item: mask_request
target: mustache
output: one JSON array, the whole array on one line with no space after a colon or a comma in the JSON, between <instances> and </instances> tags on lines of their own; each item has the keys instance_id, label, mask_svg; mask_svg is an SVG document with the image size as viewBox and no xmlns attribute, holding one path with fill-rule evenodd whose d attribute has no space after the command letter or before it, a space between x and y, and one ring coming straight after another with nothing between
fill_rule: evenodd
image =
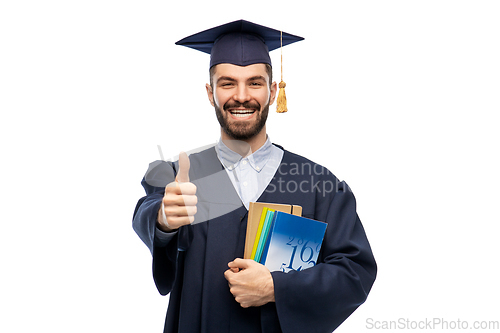
<instances>
[{"instance_id":1,"label":"mustache","mask_svg":"<svg viewBox=\"0 0 500 333\"><path fill-rule=\"evenodd\" d=\"M243 103L238 102L234 101L228 101L225 105L224 103L223 109L226 111L231 108L239 108L241 107L247 109L255 109L260 110L261 106L258 102L252 101L247 101Z\"/></svg>"}]
</instances>

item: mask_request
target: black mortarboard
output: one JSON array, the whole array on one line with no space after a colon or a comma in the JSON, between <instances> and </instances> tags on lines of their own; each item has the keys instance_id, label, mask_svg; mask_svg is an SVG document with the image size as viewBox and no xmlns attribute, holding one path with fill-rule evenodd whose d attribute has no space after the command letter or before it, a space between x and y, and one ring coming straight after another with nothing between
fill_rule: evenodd
<instances>
[{"instance_id":1,"label":"black mortarboard","mask_svg":"<svg viewBox=\"0 0 500 333\"><path fill-rule=\"evenodd\" d=\"M281 47L299 41L303 40L304 38L286 33L250 22L243 20L239 20L215 27L190 36L176 42L176 45L182 45L188 47L207 53L211 55L210 63L210 67L222 63L228 63L241 66L245 66L258 63L265 63L271 65L271 60L268 52Z\"/></svg>"}]
</instances>

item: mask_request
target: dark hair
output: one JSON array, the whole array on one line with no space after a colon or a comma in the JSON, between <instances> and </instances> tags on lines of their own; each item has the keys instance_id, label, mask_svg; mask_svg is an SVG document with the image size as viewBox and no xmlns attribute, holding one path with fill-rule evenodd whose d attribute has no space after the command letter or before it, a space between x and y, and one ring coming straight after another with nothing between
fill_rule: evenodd
<instances>
[{"instance_id":1,"label":"dark hair","mask_svg":"<svg viewBox=\"0 0 500 333\"><path fill-rule=\"evenodd\" d=\"M269 85L271 88L271 85L273 81L272 66L268 64L265 64L266 68L266 72L269 78ZM215 65L211 67L209 71L210 79L210 85L213 89L213 76L215 73L215 67L218 65Z\"/></svg>"}]
</instances>

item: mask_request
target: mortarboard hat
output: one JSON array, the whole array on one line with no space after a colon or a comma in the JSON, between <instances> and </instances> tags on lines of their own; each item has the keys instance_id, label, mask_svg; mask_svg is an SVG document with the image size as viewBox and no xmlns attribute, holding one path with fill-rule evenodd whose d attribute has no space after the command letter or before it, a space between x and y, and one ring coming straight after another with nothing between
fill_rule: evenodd
<instances>
[{"instance_id":1,"label":"mortarboard hat","mask_svg":"<svg viewBox=\"0 0 500 333\"><path fill-rule=\"evenodd\" d=\"M211 55L210 62L210 67L223 63L227 63L242 66L246 66L259 63L263 63L271 65L271 60L269 55L269 51L279 48L304 39L304 38L243 20L238 20L203 31L179 40L175 45L182 45ZM281 113L287 111L284 89L286 85L282 79L279 85L280 89L277 103L278 107L277 111Z\"/></svg>"},{"instance_id":2,"label":"mortarboard hat","mask_svg":"<svg viewBox=\"0 0 500 333\"><path fill-rule=\"evenodd\" d=\"M271 65L271 61L269 56L269 52L280 47L299 41L303 40L304 38L286 33L250 22L243 20L238 20L200 32L180 40L176 44L192 48L211 55L210 67L222 63L228 63L240 66L245 66L258 63L266 63Z\"/></svg>"}]
</instances>

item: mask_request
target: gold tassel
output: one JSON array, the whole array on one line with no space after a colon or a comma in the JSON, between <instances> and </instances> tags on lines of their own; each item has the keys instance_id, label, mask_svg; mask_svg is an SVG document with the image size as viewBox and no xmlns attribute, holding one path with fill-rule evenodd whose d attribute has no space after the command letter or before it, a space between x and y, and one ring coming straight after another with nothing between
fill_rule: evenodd
<instances>
[{"instance_id":1,"label":"gold tassel","mask_svg":"<svg viewBox=\"0 0 500 333\"><path fill-rule=\"evenodd\" d=\"M277 110L275 110L279 113L283 113L288 111L287 108L287 102L285 92L286 83L283 81L282 80L279 84L279 92L277 100Z\"/></svg>"},{"instance_id":2,"label":"gold tassel","mask_svg":"<svg viewBox=\"0 0 500 333\"><path fill-rule=\"evenodd\" d=\"M286 83L283 80L283 67L282 46L282 32L280 33L281 51L281 81L279 84L279 92L277 100L277 108L276 112L279 113L284 113L288 111L287 106L287 102L285 92Z\"/></svg>"}]
</instances>

